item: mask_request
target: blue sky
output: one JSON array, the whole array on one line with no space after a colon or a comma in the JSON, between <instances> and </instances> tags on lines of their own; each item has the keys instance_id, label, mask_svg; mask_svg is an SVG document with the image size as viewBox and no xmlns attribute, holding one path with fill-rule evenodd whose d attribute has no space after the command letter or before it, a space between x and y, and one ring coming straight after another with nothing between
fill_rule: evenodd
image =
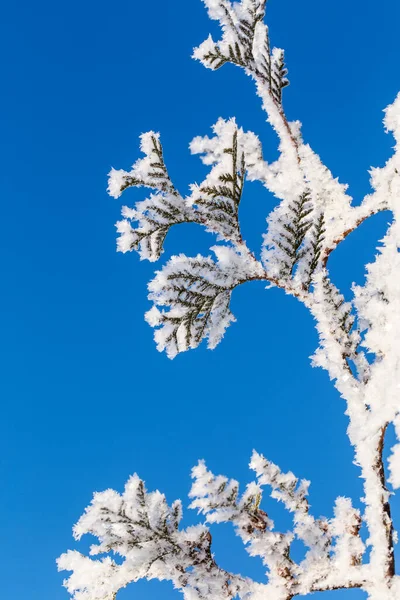
<instances>
[{"instance_id":1,"label":"blue sky","mask_svg":"<svg viewBox=\"0 0 400 600\"><path fill-rule=\"evenodd\" d=\"M157 352L142 314L149 308L145 290L155 266L115 252L115 225L121 204L105 195L106 176L111 166L127 169L138 156L138 134L149 129L160 130L170 171L181 191L202 177L205 168L186 149L193 136L207 134L218 117L236 116L239 124L260 134L267 160L276 157L276 138L266 125L250 81L240 71L227 67L214 74L190 59L191 49L215 29L199 0L151 0L78 1L22 0L3 5L0 27L2 96L0 149L2 169L1 236L2 291L0 301L2 415L0 420L1 534L2 592L15 600L67 600L54 559L74 544L70 530L95 491L111 487L121 490L128 475L137 470L151 488L159 487L171 500L188 494L190 468L203 456L214 471L248 482L247 464L253 448L312 482L310 499L316 514L330 514L336 495L360 496L360 483L345 434L344 405L323 371L311 369L309 358L317 345L312 320L302 307L276 290L268 291L256 283L235 291L232 309L238 320L214 352L202 348L171 361ZM284 99L289 118L302 120L304 136L340 180L348 183L356 202L369 190L367 169L384 164L394 141L382 131L382 110L400 90L398 28L400 5L396 0L337 0L330 4L319 0L270 0L269 20L274 44L285 48L291 84ZM389 216L380 214L347 239L331 260L332 277L345 290L363 279L363 263L373 258L376 241L382 237ZM257 252L272 202L259 185L248 184L241 213L245 237ZM215 532L215 552L222 565L249 575L262 572L255 559L250 560L231 533L223 527ZM213 237L190 226L173 230L166 241L166 254L207 252ZM121 593L121 598L176 598L167 584L141 583ZM287 522L280 508L270 505L277 524ZM336 598L362 598L358 591L332 594ZM144 196L132 190L123 197L126 204ZM399 504L394 515L400 526Z\"/></svg>"}]
</instances>

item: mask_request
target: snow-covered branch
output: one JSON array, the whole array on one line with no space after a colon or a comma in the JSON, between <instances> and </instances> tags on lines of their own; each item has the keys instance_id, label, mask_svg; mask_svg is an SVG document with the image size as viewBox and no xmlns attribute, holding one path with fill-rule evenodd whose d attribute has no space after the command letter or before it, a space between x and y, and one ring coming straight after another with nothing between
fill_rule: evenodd
<instances>
[{"instance_id":1,"label":"snow-covered branch","mask_svg":"<svg viewBox=\"0 0 400 600\"><path fill-rule=\"evenodd\" d=\"M234 119L226 121L220 118L213 128L215 134L214 138L202 137L197 137L191 142L190 147L192 154L201 154L203 164L213 166L205 180L199 185L195 184L191 186L191 195L188 199L188 203L195 208L200 222L204 223L208 230L217 234L218 238L236 244L244 244L240 230L238 211L242 197L245 179L247 170L252 169L262 160L262 152L259 140L252 132L245 133L242 128L238 128Z\"/></svg>"},{"instance_id":2,"label":"snow-covered branch","mask_svg":"<svg viewBox=\"0 0 400 600\"><path fill-rule=\"evenodd\" d=\"M216 255L217 261L200 256L189 258L183 255L173 257L157 275L149 285L150 293L149 297L155 304L146 316L146 320L151 326L156 327L155 338L159 350L166 350L171 359L178 353L198 346L203 339L208 339L208 348L215 348L222 338L226 329L234 319L230 309L230 301L232 290L239 285L248 281L265 278L265 273L261 265L244 249L240 253L227 246L216 246L212 248ZM160 312L157 306L169 308Z\"/></svg>"},{"instance_id":3,"label":"snow-covered branch","mask_svg":"<svg viewBox=\"0 0 400 600\"><path fill-rule=\"evenodd\" d=\"M175 188L170 178L164 161L163 150L158 133L149 132L141 136L141 149L145 156L134 164L130 172L112 169L109 174L108 192L112 197L117 198L127 189L131 187L146 187L156 191L147 199L137 203L134 209L124 206L121 213L125 218L117 223L117 230L120 234L118 241L118 250L122 252L137 250L142 258L152 261L158 260L163 250L163 243L170 227L176 224L195 221L195 217L193 212ZM137 229L132 228L131 221L138 221Z\"/></svg>"},{"instance_id":4,"label":"snow-covered branch","mask_svg":"<svg viewBox=\"0 0 400 600\"><path fill-rule=\"evenodd\" d=\"M271 47L268 26L264 23L266 0L203 0L211 18L221 23L222 37L217 43L210 37L194 51L194 57L213 70L230 63L240 67L253 79L269 122L279 138L279 157L271 163L264 159L258 137L238 127L234 119L216 121L213 137L196 137L189 147L210 169L202 183L191 185L188 197L181 196L170 179L158 133L150 132L140 137L144 157L135 163L130 172L111 170L108 192L117 198L129 187L148 187L152 195L131 208L123 207L123 220L117 223L119 251L137 250L142 258L154 261L161 257L164 240L171 226L188 222L200 224L216 236L215 257L174 255L149 283L149 299L154 303L145 318L154 329L157 347L172 357L207 340L209 349L215 347L234 318L230 309L231 294L238 285L258 279L299 299L314 317L320 342L312 363L325 369L344 400L349 421L348 434L363 481L365 510L355 509L350 499L338 497L331 518L314 518L307 498L308 482L299 480L254 452L250 466L258 477L240 496L238 482L214 474L201 462L193 470L192 507L205 515L206 524L180 530L181 508L179 501L169 506L161 493L146 493L143 482L136 476L129 481L122 496L111 490L97 495L74 530L77 538L87 532L99 538L101 544L92 548L91 555L117 553L123 561L108 556L97 561L72 551L59 559L60 568L74 571L65 584L76 600L113 600L118 589L140 578L169 579L189 600L234 598L284 600L312 592L357 587L366 591L371 600L399 600L400 578L395 574L394 549L395 540L383 452L387 427L393 423L397 437L388 462L392 490L400 488L400 208L400 95L386 110L384 124L397 140L393 155L383 167L371 170L372 192L356 207L346 189L301 138L300 123L287 120L281 94L288 83L283 50ZM328 270L328 258L335 248L367 218L386 209L394 216L373 263L368 265L365 285L353 286L353 298L347 299L335 285ZM269 583L257 582L224 571L214 561L208 524L231 521L250 555L262 557ZM261 182L278 200L270 212L259 258L247 245L241 233L239 214L246 180ZM278 533L261 504L264 485L293 516L293 530ZM307 548L303 559L295 562L290 548L296 538ZM369 560L359 533L363 522L368 530Z\"/></svg>"},{"instance_id":5,"label":"snow-covered branch","mask_svg":"<svg viewBox=\"0 0 400 600\"><path fill-rule=\"evenodd\" d=\"M276 48L271 49L268 27L264 22L266 7L266 0L244 0L232 3L228 0L203 0L210 18L219 22L222 30L222 39L215 43L210 35L194 52L193 56L208 68L215 70L228 63L241 67L255 80L258 94L261 98L267 114L268 121L279 136L281 143L281 150L294 159L294 166L299 162L298 147L300 138L296 123L289 123L283 110L282 103L282 90L288 85L287 72L284 62L284 53L282 49Z\"/></svg>"},{"instance_id":6,"label":"snow-covered branch","mask_svg":"<svg viewBox=\"0 0 400 600\"><path fill-rule=\"evenodd\" d=\"M143 579L170 580L189 600L213 597L224 598L233 598L241 588L247 585L244 579L228 573L217 566L211 553L211 536L206 526L202 525L179 529L183 509L179 500L169 506L163 494L156 492L148 493L142 480L135 475L128 480L123 495L111 490L95 494L92 502L74 528L74 537L78 540L85 534L90 534L98 538L100 544L91 546L90 554L94 556L111 553L124 559L117 563L108 556L99 560L84 556L78 552L69 551L58 559L58 569L72 571L72 575L64 583L75 600L112 600L118 591L129 583Z\"/></svg>"},{"instance_id":7,"label":"snow-covered branch","mask_svg":"<svg viewBox=\"0 0 400 600\"><path fill-rule=\"evenodd\" d=\"M243 495L239 497L239 487L238 483L223 476L216 476L206 468L205 464L201 461L192 471L194 481L190 494L193 499L190 507L205 515L208 523L216 523L231 522L235 528L237 534L242 540L250 556L260 556L268 571L270 584L279 587L287 588L288 584L292 579L299 567L290 559L290 547L294 534L275 532L273 522L260 507L262 496L262 488L258 483L254 482L248 485Z\"/></svg>"},{"instance_id":8,"label":"snow-covered branch","mask_svg":"<svg viewBox=\"0 0 400 600\"><path fill-rule=\"evenodd\" d=\"M189 507L206 516L206 523L181 529L182 509L179 499L169 506L164 495L157 491L148 493L142 480L136 475L129 479L122 495L112 490L95 494L92 502L74 528L74 536L77 540L89 533L100 541L91 547L90 556L108 555L99 560L87 557L75 551L70 551L60 557L58 561L59 570L73 571L71 576L63 582L75 600L111 600L120 588L140 579L168 579L189 599L218 598L258 598L260 594L272 600L289 600L295 596L318 590L359 587L368 580L368 569L360 566L364 547L359 535L361 521L359 511L353 509L350 499L337 498L333 519L315 518L310 514L307 498L309 481L300 481L290 472L285 474L275 465L254 451L250 466L256 473L258 479L248 485L243 494L239 496L239 483L222 476L215 476L201 460L192 471L193 484L189 495L192 501ZM230 573L218 566L212 553L212 539L209 526L230 521L251 556L260 556L267 570L268 582L259 582ZM283 502L287 510L293 514L293 531L283 533L275 531L273 522L261 506L264 486L269 488L271 497ZM304 542L308 549L302 562L294 562L290 552L291 544L296 538ZM120 556L117 563L111 555Z\"/></svg>"},{"instance_id":9,"label":"snow-covered branch","mask_svg":"<svg viewBox=\"0 0 400 600\"><path fill-rule=\"evenodd\" d=\"M190 146L192 154L201 154L203 163L212 167L203 183L191 185L191 195L184 199L176 189L171 181L164 160L159 134L149 132L141 136L141 149L145 156L134 164L130 172L112 169L109 175L108 193L116 199L129 187L147 187L156 191L147 199L137 203L134 209L124 206L122 210L123 220L117 223L117 229L120 234L118 241L118 250L125 252L137 249L142 259L153 261L158 260L163 250L163 243L170 227L177 224L193 222L203 225L211 232L217 234L217 238L240 246L244 246L238 218L238 210L242 195L247 170L252 169L262 160L262 152L259 140L252 132L246 133L237 126L234 119L226 121L220 118L213 128L215 134L213 138L198 136L192 142ZM131 222L138 222L138 226L133 228Z\"/></svg>"},{"instance_id":10,"label":"snow-covered branch","mask_svg":"<svg viewBox=\"0 0 400 600\"><path fill-rule=\"evenodd\" d=\"M312 190L312 199L319 209L326 208L328 213L325 217L326 238L324 247L320 253L321 263L324 268L330 254L347 236L369 217L383 210L393 210L387 192L381 185L380 190L364 199L360 206L351 206L351 198L345 195L346 186L340 186L326 167L322 165L309 146L303 142L300 132L301 125L298 121L290 122L285 113L282 102L282 90L288 85L287 72L284 63L284 50L277 48L271 49L269 30L264 22L267 0L243 0L233 3L228 0L202 0L207 7L210 18L219 22L222 30L222 39L215 43L211 36L194 51L194 58L201 61L203 65L214 70L228 63L241 67L255 81L257 93L260 97L269 122L279 136L281 157L277 163L266 169L265 176L266 185L281 199L289 204L293 202L293 183L296 188L295 195L299 198L307 186ZM282 187L277 194L276 185L268 186L274 171L284 178L286 186L290 180L292 190L288 197L282 198ZM396 120L393 109L384 121L388 129L392 131ZM385 186L391 180L385 172ZM338 211L338 203L342 204L342 210ZM374 172L375 180L380 170ZM320 217L321 209L315 217Z\"/></svg>"}]
</instances>

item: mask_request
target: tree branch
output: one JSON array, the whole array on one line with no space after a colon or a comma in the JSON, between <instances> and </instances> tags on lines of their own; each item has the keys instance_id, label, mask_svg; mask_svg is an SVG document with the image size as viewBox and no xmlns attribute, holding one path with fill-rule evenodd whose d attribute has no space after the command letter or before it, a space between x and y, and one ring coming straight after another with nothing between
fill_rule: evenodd
<instances>
[{"instance_id":1,"label":"tree branch","mask_svg":"<svg viewBox=\"0 0 400 600\"><path fill-rule=\"evenodd\" d=\"M389 498L389 491L387 490L386 483L385 470L383 456L383 452L388 423L387 423L380 429L380 437L379 437L377 457L374 467L378 474L381 484L382 492L381 500L383 516L383 524L386 535L386 542L387 546L386 550L387 562L386 577L390 578L394 577L395 573L394 539L394 531Z\"/></svg>"}]
</instances>

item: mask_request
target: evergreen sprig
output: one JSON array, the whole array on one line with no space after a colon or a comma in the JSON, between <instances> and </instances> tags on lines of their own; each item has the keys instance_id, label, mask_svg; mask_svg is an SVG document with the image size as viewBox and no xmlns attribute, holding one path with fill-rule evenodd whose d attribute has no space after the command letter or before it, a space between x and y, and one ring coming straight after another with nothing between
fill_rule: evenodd
<instances>
[{"instance_id":1,"label":"evergreen sprig","mask_svg":"<svg viewBox=\"0 0 400 600\"><path fill-rule=\"evenodd\" d=\"M121 192L130 187L137 186L142 186L158 190L158 191L175 195L179 195L170 178L168 172L164 159L163 148L158 136L150 132L149 136L151 141L151 148L147 155L148 161L148 165L146 165L146 171L141 175L127 175L125 183L121 187Z\"/></svg>"},{"instance_id":2,"label":"evergreen sprig","mask_svg":"<svg viewBox=\"0 0 400 600\"><path fill-rule=\"evenodd\" d=\"M295 566L289 555L290 545L294 537L290 534L273 531L274 524L265 511L260 508L262 493L260 486L254 482L249 484L242 495L238 495L239 487L237 482L220 475L216 477L201 460L198 465L192 470L193 485L189 495L193 500L190 507L205 515L208 523L214 523L231 522L252 556L261 556L265 565L271 574L285 580L291 575ZM273 560L270 558L275 555Z\"/></svg>"},{"instance_id":3,"label":"evergreen sprig","mask_svg":"<svg viewBox=\"0 0 400 600\"><path fill-rule=\"evenodd\" d=\"M219 69L222 66L227 63L231 63L237 66L246 67L246 56L243 55L241 48L238 42L233 43L235 44L228 44L228 51L226 55L222 52L218 45L215 45L213 49L206 53L203 58L208 61L210 66L215 70Z\"/></svg>"},{"instance_id":4,"label":"evergreen sprig","mask_svg":"<svg viewBox=\"0 0 400 600\"><path fill-rule=\"evenodd\" d=\"M197 258L173 257L171 260L149 285L149 299L160 306L166 306L168 310L159 311L155 306L147 313L146 318L151 325L157 327L155 335L159 350L166 350L168 356L173 357L178 353L198 346L203 339L208 339L208 347L213 348L218 344L226 329L234 319L229 307L232 289L241 282L233 280L230 274L224 272L212 259L198 256Z\"/></svg>"},{"instance_id":5,"label":"evergreen sprig","mask_svg":"<svg viewBox=\"0 0 400 600\"><path fill-rule=\"evenodd\" d=\"M244 53L247 63L253 59L253 45L257 23L262 23L265 15L266 0L252 0L251 3L252 6L247 8L247 17L240 18L236 27L238 38L241 44L244 49Z\"/></svg>"},{"instance_id":6,"label":"evergreen sprig","mask_svg":"<svg viewBox=\"0 0 400 600\"><path fill-rule=\"evenodd\" d=\"M246 171L245 152L238 149L238 132L236 127L232 137L232 144L228 147L223 149L223 153L230 156L230 171L224 170L216 175L220 184L213 183L210 185L207 179L199 188L199 192L196 196L195 203L198 213L208 229L217 233L225 239L240 242L241 238L238 216L239 205L242 197Z\"/></svg>"},{"instance_id":7,"label":"evergreen sprig","mask_svg":"<svg viewBox=\"0 0 400 600\"><path fill-rule=\"evenodd\" d=\"M284 50L275 48L270 58L268 75L269 79L269 87L275 100L278 104L282 104L282 90L290 84L287 78L288 71L285 65L284 58Z\"/></svg>"},{"instance_id":8,"label":"evergreen sprig","mask_svg":"<svg viewBox=\"0 0 400 600\"><path fill-rule=\"evenodd\" d=\"M282 260L281 273L281 277L286 278L292 277L296 265L299 261L305 255L306 251L302 246L303 242L308 231L312 225L312 220L307 218L313 210L310 193L309 190L305 190L298 199L288 204L288 209L284 219L282 218L278 219L278 223L280 223L281 227L279 236L273 239L274 244L281 249L286 257Z\"/></svg>"},{"instance_id":9,"label":"evergreen sprig","mask_svg":"<svg viewBox=\"0 0 400 600\"><path fill-rule=\"evenodd\" d=\"M180 196L167 194L155 194L143 201L137 203L135 209L124 208L122 213L127 219L117 222L117 230L121 234L118 240L118 249L124 252L134 250L138 251L142 258L153 262L159 259L163 251L163 243L169 230L173 225L195 221L195 215ZM132 221L138 221L138 227L134 228L130 225Z\"/></svg>"},{"instance_id":10,"label":"evergreen sprig","mask_svg":"<svg viewBox=\"0 0 400 600\"><path fill-rule=\"evenodd\" d=\"M96 527L88 531L96 536L103 525L107 531L108 547L106 548L102 545L98 548L99 552L114 550L123 547L141 547L144 543L153 542L157 543L161 540L175 546L172 537L177 530L182 516L182 509L180 501L175 501L169 508L163 495L156 493L148 494L143 481L134 476L131 480L131 487L134 487L134 493L130 496L130 503L123 499L115 506L105 504L98 508ZM159 509L156 514L153 509L154 500L156 500ZM121 534L121 530L129 530L129 538ZM136 504L134 514L130 508L132 503Z\"/></svg>"},{"instance_id":11,"label":"evergreen sprig","mask_svg":"<svg viewBox=\"0 0 400 600\"><path fill-rule=\"evenodd\" d=\"M100 540L100 544L91 547L91 554L95 555L110 552L117 553L127 561L132 560L141 577L151 579L159 576L160 570L168 559L174 561L174 569L168 575L179 588L191 587L196 588L196 583L200 582L204 576L203 569L215 571L216 576L227 579L227 574L218 568L211 553L211 536L207 528L203 526L189 528L189 534L179 528L182 517L182 503L178 499L169 506L164 495L157 491L147 492L144 482L135 474L127 483L125 492L121 495L111 490L95 495L93 501L75 527L75 537L80 538L83 533L89 533Z\"/></svg>"},{"instance_id":12,"label":"evergreen sprig","mask_svg":"<svg viewBox=\"0 0 400 600\"><path fill-rule=\"evenodd\" d=\"M325 227L325 221L323 213L321 212L318 218L314 223L312 228L309 252L309 256L308 267L306 271L307 277L306 287L308 290L311 284L313 276L320 262L323 246Z\"/></svg>"},{"instance_id":13,"label":"evergreen sprig","mask_svg":"<svg viewBox=\"0 0 400 600\"><path fill-rule=\"evenodd\" d=\"M221 0L219 7L223 15L220 22L223 26L223 34L221 42L215 43L210 38L195 51L195 57L200 59L206 66L215 70L228 63L245 68L251 73L260 78L268 85L271 95L276 103L280 105L282 101L282 91L289 83L287 77L287 70L284 63L284 53L282 49L275 48L271 51L268 29L263 23L266 7L266 0L250 0L246 3L234 4ZM260 45L259 32L262 31L263 45L255 50L255 44Z\"/></svg>"},{"instance_id":14,"label":"evergreen sprig","mask_svg":"<svg viewBox=\"0 0 400 600\"><path fill-rule=\"evenodd\" d=\"M330 310L331 328L331 333L343 349L343 358L350 358L354 357L359 340L357 332L352 336L352 330L355 318L352 313L353 307L350 302L346 302L344 297L326 275L322 280L322 290L327 306Z\"/></svg>"},{"instance_id":15,"label":"evergreen sprig","mask_svg":"<svg viewBox=\"0 0 400 600\"><path fill-rule=\"evenodd\" d=\"M194 498L189 508L196 509L201 513L206 515L209 522L232 522L247 534L253 533L257 530L264 531L271 528L272 522L260 507L262 496L261 489L254 483L249 485L243 494L239 497L239 486L238 482L220 475L216 476L208 470L204 462L200 461L197 466L192 469L192 477L194 481L189 497ZM206 489L204 485L205 479L207 483Z\"/></svg>"},{"instance_id":16,"label":"evergreen sprig","mask_svg":"<svg viewBox=\"0 0 400 600\"><path fill-rule=\"evenodd\" d=\"M210 50L203 55L203 60L207 61L210 67L216 70L220 68L229 61L229 58L224 55L221 51L217 44Z\"/></svg>"},{"instance_id":17,"label":"evergreen sprig","mask_svg":"<svg viewBox=\"0 0 400 600\"><path fill-rule=\"evenodd\" d=\"M146 187L156 191L149 198L136 204L134 209L124 207L122 213L125 218L117 223L117 229L120 234L118 241L118 249L123 252L134 250L138 251L141 258L156 261L160 256L163 250L163 244L170 227L177 224L191 222L196 220L193 210L186 203L172 183L164 160L163 149L158 135L153 132L141 135L141 148L145 156L134 164L130 172L112 169L109 175L109 193L115 197L119 197L125 190L131 187ZM132 227L132 222L138 222L137 227Z\"/></svg>"}]
</instances>

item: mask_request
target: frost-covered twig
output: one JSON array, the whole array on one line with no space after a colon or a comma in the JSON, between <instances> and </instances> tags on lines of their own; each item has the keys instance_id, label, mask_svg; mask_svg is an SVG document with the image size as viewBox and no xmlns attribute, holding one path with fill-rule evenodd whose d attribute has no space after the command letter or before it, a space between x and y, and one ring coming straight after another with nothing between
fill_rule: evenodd
<instances>
[{"instance_id":1,"label":"frost-covered twig","mask_svg":"<svg viewBox=\"0 0 400 600\"><path fill-rule=\"evenodd\" d=\"M227 0L202 0L207 7L210 18L219 22L222 30L222 39L215 43L211 36L195 50L194 55L206 67L214 70L228 63L241 67L255 81L257 93L261 99L269 122L279 137L281 154L280 169L285 178L286 188L289 181L297 180L297 195L302 194L302 188L308 184L314 188L314 201L318 201L318 194L329 195L328 185L320 186L321 178L316 167L318 160L308 145L304 144L300 132L301 123L297 122L289 122L282 103L282 90L288 85L287 72L284 63L284 51L279 48L271 48L269 30L264 22L267 0L243 0L233 3ZM350 206L351 198L347 197L345 203L345 212L336 216L335 222L327 225L333 225L330 238L321 255L321 263L324 267L332 251L353 231L368 218L378 212L390 209L390 204L385 194L377 193L365 198L359 207ZM331 176L329 170L323 167L327 177Z\"/></svg>"},{"instance_id":2,"label":"frost-covered twig","mask_svg":"<svg viewBox=\"0 0 400 600\"><path fill-rule=\"evenodd\" d=\"M141 149L145 156L134 164L130 172L112 169L109 174L108 193L116 199L127 189L131 187L146 187L156 191L149 198L136 204L135 210L124 206L122 210L123 220L117 223L117 230L120 234L118 241L118 250L122 252L137 250L142 258L152 261L158 260L163 250L163 243L170 227L177 224L196 221L195 215L174 186L170 178L164 161L163 150L158 133L149 132L141 136ZM132 228L131 222L138 221L138 228Z\"/></svg>"},{"instance_id":3,"label":"frost-covered twig","mask_svg":"<svg viewBox=\"0 0 400 600\"><path fill-rule=\"evenodd\" d=\"M172 581L175 587L182 590L187 598L205 599L209 597L232 598L242 589L248 587L245 579L229 573L218 567L211 553L211 536L207 528L201 525L179 530L182 513L181 502L177 501L168 507L164 496L158 492L147 493L143 481L136 474L128 480L123 495L111 490L95 494L91 504L74 528L74 537L79 540L84 534L90 534L98 538L100 544L91 546L90 554L94 556L111 552L123 558L118 563L108 557L99 560L86 557L77 552L67 552L58 559L58 568L74 572L64 584L76 600L110 600L118 591L129 583L141 579L166 579Z\"/></svg>"},{"instance_id":4,"label":"frost-covered twig","mask_svg":"<svg viewBox=\"0 0 400 600\"><path fill-rule=\"evenodd\" d=\"M150 294L149 298L154 302L154 307L146 314L146 319L150 325L157 328L155 338L159 350L166 350L171 359L178 353L198 346L203 339L208 339L208 346L212 349L219 343L226 329L234 319L229 307L232 290L239 285L249 280L263 279L264 273L262 265L248 258L245 252L239 253L228 247L217 246L213 248L217 258L217 262L205 257L188 258L184 255L173 257L149 285ZM158 309L157 306L168 307L168 311Z\"/></svg>"},{"instance_id":5,"label":"frost-covered twig","mask_svg":"<svg viewBox=\"0 0 400 600\"><path fill-rule=\"evenodd\" d=\"M163 250L163 243L170 227L177 224L193 222L203 225L211 232L217 234L218 239L243 247L245 243L242 237L238 216L238 211L243 192L246 170L250 169L262 159L261 145L257 137L252 133L246 133L237 126L234 119L226 121L220 118L213 128L215 134L214 138L198 137L191 142L191 150L193 154L201 154L203 163L212 167L203 183L191 185L191 195L187 198L182 197L171 182L164 160L159 133L149 132L141 136L141 148L145 156L134 164L130 172L112 169L109 174L108 192L117 199L129 187L147 187L157 191L146 200L137 203L134 209L123 207L122 213L125 219L117 223L117 230L121 234L118 240L118 249L123 252L137 250L142 258L152 261L158 260ZM138 228L132 228L131 222L138 221Z\"/></svg>"}]
</instances>

